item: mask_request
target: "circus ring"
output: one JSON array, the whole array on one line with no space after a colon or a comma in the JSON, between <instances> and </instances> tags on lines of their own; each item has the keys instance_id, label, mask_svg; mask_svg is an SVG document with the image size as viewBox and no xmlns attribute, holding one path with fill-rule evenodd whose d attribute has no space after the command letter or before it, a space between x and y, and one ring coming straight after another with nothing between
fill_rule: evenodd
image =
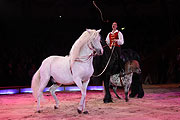
<instances>
[{"instance_id":1,"label":"circus ring","mask_svg":"<svg viewBox=\"0 0 180 120\"><path fill-rule=\"evenodd\" d=\"M111 93L113 98L114 103L104 104L103 99L104 95L103 86L89 86L87 91L86 104L89 114L85 115L86 114L78 114L76 110L80 100L81 96L79 89L75 86L64 86L59 88L56 93L58 98L60 101L60 108L55 110L53 107L55 103L53 98L48 91L48 87L44 91L45 100L42 103L42 107L43 113L36 113L36 103L31 93L31 89L25 86L7 87L0 88L0 106L1 104L0 111L0 120L35 120L39 119L44 120L61 120L59 119L68 120L115 120L119 119L124 120L180 120L180 89L179 84L164 84L162 85L143 85L144 90L146 95L141 99L135 98L130 98L129 102L125 102L123 98L122 100L117 99L113 93ZM123 97L123 89L118 89L118 93Z\"/></svg>"}]
</instances>

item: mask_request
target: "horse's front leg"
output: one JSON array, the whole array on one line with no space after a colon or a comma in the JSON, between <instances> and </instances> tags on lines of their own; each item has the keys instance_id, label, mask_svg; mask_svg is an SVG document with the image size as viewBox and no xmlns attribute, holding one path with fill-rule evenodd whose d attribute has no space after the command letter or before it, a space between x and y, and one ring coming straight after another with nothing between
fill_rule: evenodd
<instances>
[{"instance_id":1,"label":"horse's front leg","mask_svg":"<svg viewBox=\"0 0 180 120\"><path fill-rule=\"evenodd\" d=\"M104 76L104 85L105 93L104 100L103 98L104 103L108 103L112 102L112 100L109 88L110 82L110 75L106 73Z\"/></svg>"},{"instance_id":2,"label":"horse's front leg","mask_svg":"<svg viewBox=\"0 0 180 120\"><path fill-rule=\"evenodd\" d=\"M125 99L127 103L129 99L128 100L128 96L130 85L128 84L127 83L124 87L125 95Z\"/></svg>"},{"instance_id":3,"label":"horse's front leg","mask_svg":"<svg viewBox=\"0 0 180 120\"><path fill-rule=\"evenodd\" d=\"M117 86L113 86L113 90L118 99L121 99L117 93L116 90L117 92Z\"/></svg>"},{"instance_id":4,"label":"horse's front leg","mask_svg":"<svg viewBox=\"0 0 180 120\"><path fill-rule=\"evenodd\" d=\"M85 81L82 83L81 79L79 79L75 81L76 85L80 88L81 92L81 96L82 94L81 98L78 109L77 110L79 114L84 113L84 114L88 114L88 111L85 111L85 100L87 88L89 81L90 80Z\"/></svg>"}]
</instances>

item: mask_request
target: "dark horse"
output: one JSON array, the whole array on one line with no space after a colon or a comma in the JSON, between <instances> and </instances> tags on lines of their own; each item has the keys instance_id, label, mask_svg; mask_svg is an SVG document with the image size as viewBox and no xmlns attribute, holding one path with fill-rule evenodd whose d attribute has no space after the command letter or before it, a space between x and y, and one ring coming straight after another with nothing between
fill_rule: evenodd
<instances>
[{"instance_id":1,"label":"dark horse","mask_svg":"<svg viewBox=\"0 0 180 120\"><path fill-rule=\"evenodd\" d=\"M115 53L113 53L112 57L108 66L104 73L102 74L101 78L104 82L105 95L103 100L105 104L106 103L112 102L112 100L111 95L109 90L110 82L110 76L116 74L117 74L121 72L125 69L124 67L125 63L132 60L137 60L140 64L140 57L137 52L136 52L131 49L122 49L120 59L119 59L117 54ZM142 98L144 96L144 92L142 86L141 80L140 79L140 75L135 73L133 76L132 80L131 89L131 94L128 96L132 97L136 97L135 96L138 95L137 97ZM104 68L108 60L111 53L111 50L107 47L105 47L104 50L104 54L101 61L103 62L102 64L102 68Z\"/></svg>"}]
</instances>

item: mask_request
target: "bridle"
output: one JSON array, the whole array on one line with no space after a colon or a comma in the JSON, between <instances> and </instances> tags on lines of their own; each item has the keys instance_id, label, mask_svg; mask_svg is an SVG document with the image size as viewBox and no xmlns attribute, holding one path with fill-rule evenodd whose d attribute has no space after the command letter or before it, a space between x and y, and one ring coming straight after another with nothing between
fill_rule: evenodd
<instances>
[{"instance_id":1,"label":"bridle","mask_svg":"<svg viewBox=\"0 0 180 120\"><path fill-rule=\"evenodd\" d=\"M79 57L74 60L77 62L88 62L92 57L97 56L96 48L94 46L92 42L90 42L87 44L88 48L93 52L91 54L84 56Z\"/></svg>"},{"instance_id":2,"label":"bridle","mask_svg":"<svg viewBox=\"0 0 180 120\"><path fill-rule=\"evenodd\" d=\"M88 48L93 52L89 54L89 55L77 57L75 60L77 62L81 62L86 63L87 62L93 57L97 55L96 52L96 50L92 42L91 42L87 44ZM70 70L72 75L73 73L72 72L72 68L70 65Z\"/></svg>"}]
</instances>

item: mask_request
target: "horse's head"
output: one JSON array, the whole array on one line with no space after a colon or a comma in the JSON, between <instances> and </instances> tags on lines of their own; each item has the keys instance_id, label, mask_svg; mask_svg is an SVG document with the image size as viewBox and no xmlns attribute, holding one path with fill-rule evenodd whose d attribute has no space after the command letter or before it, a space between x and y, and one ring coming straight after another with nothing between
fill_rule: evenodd
<instances>
[{"instance_id":1,"label":"horse's head","mask_svg":"<svg viewBox=\"0 0 180 120\"><path fill-rule=\"evenodd\" d=\"M101 29L96 31L96 30L87 29L86 31L88 32L90 36L90 40L88 44L90 48L91 49L92 49L95 55L102 55L103 54L103 50L102 46L100 42L101 38L100 33Z\"/></svg>"},{"instance_id":2,"label":"horse's head","mask_svg":"<svg viewBox=\"0 0 180 120\"><path fill-rule=\"evenodd\" d=\"M137 60L130 60L132 61L128 61L125 66L125 70L126 69L129 71L139 74L141 73L141 71L139 63Z\"/></svg>"}]
</instances>

